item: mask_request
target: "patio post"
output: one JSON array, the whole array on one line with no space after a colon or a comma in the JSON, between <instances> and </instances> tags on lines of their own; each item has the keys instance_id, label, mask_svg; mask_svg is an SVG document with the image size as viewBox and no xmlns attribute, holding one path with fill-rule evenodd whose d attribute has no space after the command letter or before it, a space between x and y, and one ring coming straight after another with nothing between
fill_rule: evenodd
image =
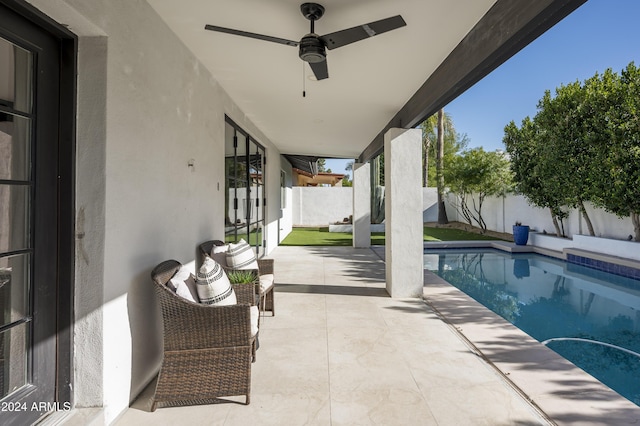
<instances>
[{"instance_id":1,"label":"patio post","mask_svg":"<svg viewBox=\"0 0 640 426\"><path fill-rule=\"evenodd\" d=\"M386 288L391 297L396 298L422 297L423 277L423 209L421 179L421 129L407 129L391 128L384 134L385 175L385 232Z\"/></svg>"},{"instance_id":2,"label":"patio post","mask_svg":"<svg viewBox=\"0 0 640 426\"><path fill-rule=\"evenodd\" d=\"M354 163L353 168L353 196L352 239L354 248L367 248L371 246L371 203L370 199L371 187L370 167L369 163Z\"/></svg>"}]
</instances>

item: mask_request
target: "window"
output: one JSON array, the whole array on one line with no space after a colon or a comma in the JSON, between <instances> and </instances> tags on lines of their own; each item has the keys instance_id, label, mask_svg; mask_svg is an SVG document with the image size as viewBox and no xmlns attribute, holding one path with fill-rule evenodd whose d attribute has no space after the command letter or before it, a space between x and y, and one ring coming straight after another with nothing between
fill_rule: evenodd
<instances>
[{"instance_id":1,"label":"window","mask_svg":"<svg viewBox=\"0 0 640 426\"><path fill-rule=\"evenodd\" d=\"M265 149L228 117L226 117L225 138L225 242L236 242L243 238L253 247L258 257L264 254L265 237L264 233L265 225L265 213L266 199L264 187Z\"/></svg>"},{"instance_id":2,"label":"window","mask_svg":"<svg viewBox=\"0 0 640 426\"><path fill-rule=\"evenodd\" d=\"M281 209L285 209L287 207L286 198L286 176L285 172L281 170L280 175L280 196L281 194L280 207Z\"/></svg>"}]
</instances>

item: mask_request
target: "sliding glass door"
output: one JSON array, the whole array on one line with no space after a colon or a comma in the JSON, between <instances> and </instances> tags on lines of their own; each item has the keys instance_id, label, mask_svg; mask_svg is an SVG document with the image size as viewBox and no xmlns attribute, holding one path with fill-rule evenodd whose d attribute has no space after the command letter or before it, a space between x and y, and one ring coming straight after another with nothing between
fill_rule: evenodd
<instances>
[{"instance_id":1,"label":"sliding glass door","mask_svg":"<svg viewBox=\"0 0 640 426\"><path fill-rule=\"evenodd\" d=\"M253 246L258 257L264 255L265 237L264 233L265 225L265 210L266 200L264 188L265 149L230 119L226 116L225 147L225 194L225 241L230 242L236 242L243 239Z\"/></svg>"}]
</instances>

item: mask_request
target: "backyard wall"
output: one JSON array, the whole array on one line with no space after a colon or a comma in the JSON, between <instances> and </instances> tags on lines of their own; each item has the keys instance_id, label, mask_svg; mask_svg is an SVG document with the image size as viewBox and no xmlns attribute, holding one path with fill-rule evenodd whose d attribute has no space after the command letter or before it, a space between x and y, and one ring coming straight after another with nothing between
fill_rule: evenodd
<instances>
[{"instance_id":1,"label":"backyard wall","mask_svg":"<svg viewBox=\"0 0 640 426\"><path fill-rule=\"evenodd\" d=\"M293 186L292 191L293 217L293 226L326 226L349 217L353 212L352 187L303 187Z\"/></svg>"},{"instance_id":2,"label":"backyard wall","mask_svg":"<svg viewBox=\"0 0 640 426\"><path fill-rule=\"evenodd\" d=\"M334 223L352 215L353 204L351 187L293 187L293 226L326 226L330 223ZM423 222L436 222L438 217L437 204L437 193L436 188L423 188ZM450 218L456 216L455 211L450 206L446 206Z\"/></svg>"},{"instance_id":3,"label":"backyard wall","mask_svg":"<svg viewBox=\"0 0 640 426\"><path fill-rule=\"evenodd\" d=\"M548 210L530 206L525 198L519 195L510 195L506 197L491 197L486 199L483 205L482 214L488 229L500 232L512 233L512 226L518 221L525 225L529 225L532 230L540 232L555 233L555 229L550 214ZM585 207L593 225L596 236L615 239L626 239L633 231L633 226L630 218L620 218L601 209L595 208L588 202ZM574 235L588 235L588 229L583 217L575 208L569 211L569 217L563 221L565 235L570 238ZM453 196L449 197L453 200Z\"/></svg>"},{"instance_id":4,"label":"backyard wall","mask_svg":"<svg viewBox=\"0 0 640 426\"><path fill-rule=\"evenodd\" d=\"M293 226L326 226L331 222L339 221L352 214L352 205L351 188L311 187L294 187L292 196L293 200ZM484 202L482 209L482 216L486 223L487 229L499 232L512 233L512 227L517 221L530 226L533 231L555 233L555 229L548 210L530 206L525 198L519 195L510 195L506 197L488 197ZM587 203L586 208L593 224L596 236L624 240L634 231L630 218L619 218ZM423 188L423 222L437 222L438 217L436 188ZM567 238L576 235L588 235L588 229L584 220L577 210L573 209L564 221L564 231ZM455 196L449 193L446 204L448 220L464 222L464 218L454 209Z\"/></svg>"}]
</instances>

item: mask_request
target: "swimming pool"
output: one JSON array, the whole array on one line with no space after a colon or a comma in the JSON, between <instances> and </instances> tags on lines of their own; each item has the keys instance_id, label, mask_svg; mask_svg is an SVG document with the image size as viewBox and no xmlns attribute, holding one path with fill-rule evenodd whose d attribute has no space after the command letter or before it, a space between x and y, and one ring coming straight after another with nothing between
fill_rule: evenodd
<instances>
[{"instance_id":1,"label":"swimming pool","mask_svg":"<svg viewBox=\"0 0 640 426\"><path fill-rule=\"evenodd\" d=\"M532 253L519 253L513 254L491 249L461 250L457 249L435 250L427 249L424 255L425 268L435 273L482 304L630 400L640 407L640 303L640 280L615 275Z\"/></svg>"}]
</instances>

